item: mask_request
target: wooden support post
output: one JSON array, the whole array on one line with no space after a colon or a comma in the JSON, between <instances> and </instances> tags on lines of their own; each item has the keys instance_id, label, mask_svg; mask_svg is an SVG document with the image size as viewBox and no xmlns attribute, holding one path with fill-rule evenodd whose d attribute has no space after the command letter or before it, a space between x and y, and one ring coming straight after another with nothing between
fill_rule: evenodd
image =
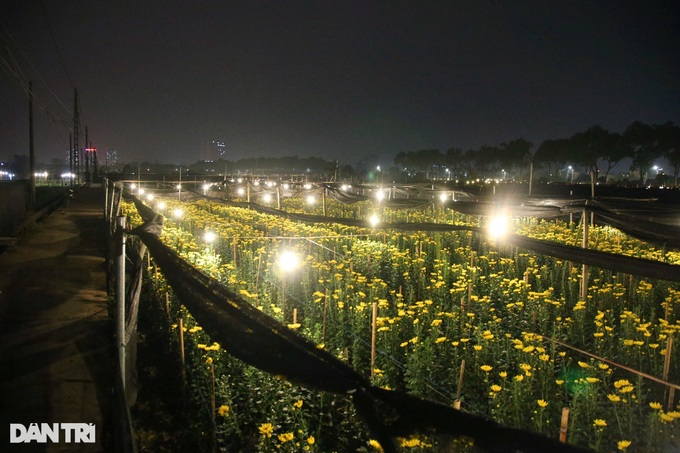
<instances>
[{"instance_id":1,"label":"wooden support post","mask_svg":"<svg viewBox=\"0 0 680 453\"><path fill-rule=\"evenodd\" d=\"M454 408L459 409L460 409L460 402L462 394L462 388L464 376L465 365L465 361L464 358L461 362L461 366L460 367L458 384L456 396L456 400L454 402Z\"/></svg>"},{"instance_id":2,"label":"wooden support post","mask_svg":"<svg viewBox=\"0 0 680 453\"><path fill-rule=\"evenodd\" d=\"M666 351L662 378L664 381L668 381L668 376L670 368L671 355L672 353L673 339L670 335L667 339ZM667 411L671 411L674 410L673 404L674 402L674 396L675 388L671 387L669 389L669 396L667 404Z\"/></svg>"},{"instance_id":3,"label":"wooden support post","mask_svg":"<svg viewBox=\"0 0 680 453\"><path fill-rule=\"evenodd\" d=\"M588 289L588 266L584 264L582 267L582 271L580 293L580 300L584 301L587 299ZM582 242L582 248L587 249L588 247L588 225L587 212L584 208L582 216L583 233Z\"/></svg>"},{"instance_id":4,"label":"wooden support post","mask_svg":"<svg viewBox=\"0 0 680 453\"><path fill-rule=\"evenodd\" d=\"M212 429L211 430L211 451L216 453L217 449L217 444L216 421L216 404L215 379L214 364L210 362L210 401Z\"/></svg>"},{"instance_id":5,"label":"wooden support post","mask_svg":"<svg viewBox=\"0 0 680 453\"><path fill-rule=\"evenodd\" d=\"M262 259L262 255L261 251L258 255L258 263L257 267L256 280L255 290L256 296L258 293L259 284L260 272Z\"/></svg>"},{"instance_id":6,"label":"wooden support post","mask_svg":"<svg viewBox=\"0 0 680 453\"><path fill-rule=\"evenodd\" d=\"M233 252L232 257L233 255L233 262L234 270L238 269L237 268L237 241L236 237L234 237L233 244Z\"/></svg>"},{"instance_id":7,"label":"wooden support post","mask_svg":"<svg viewBox=\"0 0 680 453\"><path fill-rule=\"evenodd\" d=\"M561 419L560 430L560 436L559 438L560 442L565 443L567 442L567 434L569 414L570 410L569 407L563 407Z\"/></svg>"},{"instance_id":8,"label":"wooden support post","mask_svg":"<svg viewBox=\"0 0 680 453\"><path fill-rule=\"evenodd\" d=\"M371 345L371 379L375 378L374 377L375 360L376 344L377 322L377 302L373 302L372 307L372 322Z\"/></svg>"},{"instance_id":9,"label":"wooden support post","mask_svg":"<svg viewBox=\"0 0 680 453\"><path fill-rule=\"evenodd\" d=\"M328 293L328 289L327 287L325 291L324 304L323 314L322 331L322 343L325 343L326 325L327 316L328 300L329 298Z\"/></svg>"},{"instance_id":10,"label":"wooden support post","mask_svg":"<svg viewBox=\"0 0 680 453\"><path fill-rule=\"evenodd\" d=\"M179 336L180 349L181 367L182 378L183 384L186 384L185 360L184 338L184 334L183 319L184 318L180 317L178 322Z\"/></svg>"}]
</instances>

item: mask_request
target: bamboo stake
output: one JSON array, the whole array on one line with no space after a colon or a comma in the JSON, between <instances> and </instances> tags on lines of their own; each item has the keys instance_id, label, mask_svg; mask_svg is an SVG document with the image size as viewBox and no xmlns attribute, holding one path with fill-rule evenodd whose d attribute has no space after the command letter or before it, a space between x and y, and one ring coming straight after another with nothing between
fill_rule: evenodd
<instances>
[{"instance_id":1,"label":"bamboo stake","mask_svg":"<svg viewBox=\"0 0 680 453\"><path fill-rule=\"evenodd\" d=\"M293 311L293 324L297 324L297 308L294 308Z\"/></svg>"},{"instance_id":2,"label":"bamboo stake","mask_svg":"<svg viewBox=\"0 0 680 453\"><path fill-rule=\"evenodd\" d=\"M165 309L167 318L170 319L170 313L169 298L169 294L166 290L165 295Z\"/></svg>"},{"instance_id":3,"label":"bamboo stake","mask_svg":"<svg viewBox=\"0 0 680 453\"><path fill-rule=\"evenodd\" d=\"M464 375L465 365L465 360L464 358L461 362L458 384L456 400L454 402L454 408L459 409L460 409L460 401L462 393L462 388Z\"/></svg>"},{"instance_id":4,"label":"bamboo stake","mask_svg":"<svg viewBox=\"0 0 680 453\"><path fill-rule=\"evenodd\" d=\"M569 407L563 407L560 428L560 442L565 443L567 442L567 436L568 424L569 414L570 410Z\"/></svg>"},{"instance_id":5,"label":"bamboo stake","mask_svg":"<svg viewBox=\"0 0 680 453\"><path fill-rule=\"evenodd\" d=\"M327 287L325 291L324 304L323 314L322 331L322 343L325 343L326 325L327 316L328 300L329 296L328 295L328 289Z\"/></svg>"},{"instance_id":6,"label":"bamboo stake","mask_svg":"<svg viewBox=\"0 0 680 453\"><path fill-rule=\"evenodd\" d=\"M262 254L261 251L258 255L258 261L256 277L255 293L258 294L259 283L260 271L262 258Z\"/></svg>"},{"instance_id":7,"label":"bamboo stake","mask_svg":"<svg viewBox=\"0 0 680 453\"><path fill-rule=\"evenodd\" d=\"M234 268L236 271L237 267L237 243L236 238L234 238L233 245L233 262Z\"/></svg>"},{"instance_id":8,"label":"bamboo stake","mask_svg":"<svg viewBox=\"0 0 680 453\"><path fill-rule=\"evenodd\" d=\"M471 304L472 288L472 282L468 282L467 295L467 300L468 304Z\"/></svg>"},{"instance_id":9,"label":"bamboo stake","mask_svg":"<svg viewBox=\"0 0 680 453\"><path fill-rule=\"evenodd\" d=\"M582 274L580 292L580 299L584 301L587 299L588 287L588 266L583 263L582 270ZM583 227L582 248L587 249L588 247L588 229L587 212L584 208L582 219Z\"/></svg>"},{"instance_id":10,"label":"bamboo stake","mask_svg":"<svg viewBox=\"0 0 680 453\"><path fill-rule=\"evenodd\" d=\"M672 341L672 337L669 336L667 340L666 352L665 357L663 373L663 380L667 382L670 368L670 363L673 343ZM667 404L667 411L672 411L673 409L674 395L675 389L671 387L669 390L669 396Z\"/></svg>"},{"instance_id":11,"label":"bamboo stake","mask_svg":"<svg viewBox=\"0 0 680 453\"><path fill-rule=\"evenodd\" d=\"M186 384L185 361L184 335L183 322L183 318L180 317L178 324L179 331L180 351L181 362L182 372L182 380L184 384Z\"/></svg>"},{"instance_id":12,"label":"bamboo stake","mask_svg":"<svg viewBox=\"0 0 680 453\"><path fill-rule=\"evenodd\" d=\"M212 426L211 439L211 451L216 453L217 449L216 419L216 406L215 385L215 381L214 364L210 362L210 374L211 378L210 383L210 395L211 417Z\"/></svg>"},{"instance_id":13,"label":"bamboo stake","mask_svg":"<svg viewBox=\"0 0 680 453\"><path fill-rule=\"evenodd\" d=\"M372 324L371 347L371 379L375 378L374 377L375 358L376 346L377 319L377 302L373 302L372 307Z\"/></svg>"}]
</instances>

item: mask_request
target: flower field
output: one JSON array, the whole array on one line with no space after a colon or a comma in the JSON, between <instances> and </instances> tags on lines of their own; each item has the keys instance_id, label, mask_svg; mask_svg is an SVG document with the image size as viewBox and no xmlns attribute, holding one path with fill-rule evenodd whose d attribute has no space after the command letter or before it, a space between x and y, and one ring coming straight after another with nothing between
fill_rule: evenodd
<instances>
[{"instance_id":1,"label":"flower field","mask_svg":"<svg viewBox=\"0 0 680 453\"><path fill-rule=\"evenodd\" d=\"M345 361L376 384L460 407L463 411L485 415L505 425L531 430L558 439L561 431L567 442L598 451L673 451L680 448L680 409L673 388L658 381L680 382L680 285L590 267L587 298L580 300L581 266L524 250L468 232L410 232L352 227L334 223L305 223L205 200L183 203L167 200L163 213L166 217L161 240L193 265L243 295L256 307ZM189 386L195 398L206 403L196 422L208 431L214 422L216 446L225 451L371 451L378 448L346 397L313 392L254 369L233 358L209 338L173 296L169 296L173 338L177 338L181 316ZM606 227L590 227L588 247L680 265L680 254L660 250ZM580 246L582 230L575 224L522 218L513 224L515 234ZM378 210L382 222L433 222L477 226L479 219L436 207L420 211ZM370 201L348 206L327 200L328 217L355 218L374 212ZM403 451L437 451L437 438L423 436L400 440ZM321 213L298 198L284 198L282 209L289 212ZM123 206L133 224L140 223L133 205ZM168 288L158 276L156 295L162 300ZM214 375L214 408L206 402ZM456 451L466 451L468 442L457 442Z\"/></svg>"}]
</instances>

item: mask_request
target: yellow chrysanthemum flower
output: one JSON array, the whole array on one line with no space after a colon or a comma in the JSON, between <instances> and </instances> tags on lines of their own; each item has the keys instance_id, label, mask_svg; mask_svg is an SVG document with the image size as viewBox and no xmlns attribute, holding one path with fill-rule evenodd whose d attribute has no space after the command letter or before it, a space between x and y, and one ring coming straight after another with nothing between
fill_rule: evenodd
<instances>
[{"instance_id":1,"label":"yellow chrysanthemum flower","mask_svg":"<svg viewBox=\"0 0 680 453\"><path fill-rule=\"evenodd\" d=\"M294 434L293 432L289 432L287 433L283 433L278 435L278 438L281 443L283 443L291 441L294 439Z\"/></svg>"},{"instance_id":2,"label":"yellow chrysanthemum flower","mask_svg":"<svg viewBox=\"0 0 680 453\"><path fill-rule=\"evenodd\" d=\"M607 426L607 422L605 420L601 419L596 419L593 421L593 425L595 428L602 429Z\"/></svg>"},{"instance_id":3,"label":"yellow chrysanthemum flower","mask_svg":"<svg viewBox=\"0 0 680 453\"><path fill-rule=\"evenodd\" d=\"M222 417L228 417L229 413L229 406L227 405L221 405L218 409L218 415Z\"/></svg>"},{"instance_id":4,"label":"yellow chrysanthemum flower","mask_svg":"<svg viewBox=\"0 0 680 453\"><path fill-rule=\"evenodd\" d=\"M267 437L271 437L274 428L272 424L270 423L265 423L263 424L258 427L260 434Z\"/></svg>"},{"instance_id":5,"label":"yellow chrysanthemum flower","mask_svg":"<svg viewBox=\"0 0 680 453\"><path fill-rule=\"evenodd\" d=\"M627 449L631 444L632 442L629 440L622 440L617 442L617 446L618 450L623 451Z\"/></svg>"},{"instance_id":6,"label":"yellow chrysanthemum flower","mask_svg":"<svg viewBox=\"0 0 680 453\"><path fill-rule=\"evenodd\" d=\"M382 447L378 441L373 439L369 439L369 444L375 451L382 452L384 451Z\"/></svg>"}]
</instances>

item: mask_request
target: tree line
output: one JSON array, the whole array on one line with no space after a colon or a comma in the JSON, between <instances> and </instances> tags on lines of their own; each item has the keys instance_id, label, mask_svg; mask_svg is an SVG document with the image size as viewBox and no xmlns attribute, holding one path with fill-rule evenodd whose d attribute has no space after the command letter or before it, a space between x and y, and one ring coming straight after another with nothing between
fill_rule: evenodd
<instances>
[{"instance_id":1,"label":"tree line","mask_svg":"<svg viewBox=\"0 0 680 453\"><path fill-rule=\"evenodd\" d=\"M634 121L621 134L609 131L596 124L567 138L545 140L536 149L533 143L520 138L496 146L484 145L478 149L464 151L460 148L452 147L444 153L436 149L401 152L395 156L394 164L404 171L416 172L447 171L454 178L495 176L502 172L510 179L520 180L527 176L532 163L534 170L542 170L551 175L570 166L589 174L593 173L606 183L612 169L625 160L630 159L630 171L638 173L638 184L645 185L648 173L657 159L665 159L670 167L670 173L676 186L680 167L680 127L671 122L655 125Z\"/></svg>"}]
</instances>

